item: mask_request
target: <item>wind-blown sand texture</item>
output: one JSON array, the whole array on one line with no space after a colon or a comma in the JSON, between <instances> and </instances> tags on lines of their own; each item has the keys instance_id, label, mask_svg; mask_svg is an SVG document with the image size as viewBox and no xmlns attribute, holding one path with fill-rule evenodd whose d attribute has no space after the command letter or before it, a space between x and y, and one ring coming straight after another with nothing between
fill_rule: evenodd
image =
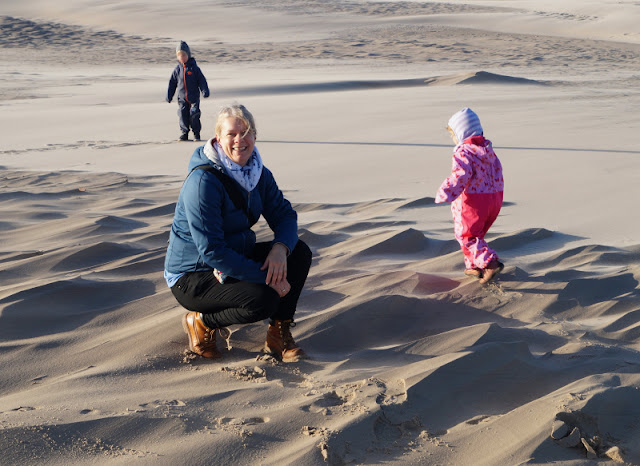
<instances>
[{"instance_id":1,"label":"wind-blown sand texture","mask_svg":"<svg viewBox=\"0 0 640 466\"><path fill-rule=\"evenodd\" d=\"M634 138L640 131L640 33L636 23L640 10L636 1L402 2L326 1L185 2L177 12L174 2L98 3L83 0L31 1L3 5L0 40L5 65L0 74L0 167L0 464L454 464L458 465L640 463L640 250L638 214L640 158ZM178 143L176 105L162 102L179 39L187 40L212 89L212 98L202 101L204 135L212 137L214 112L221 103L240 100L256 115L260 153L299 214L300 236L315 252L311 273L297 313L294 337L312 358L297 363L281 364L260 352L267 331L264 323L235 327L223 361L209 361L189 353L180 320L183 313L161 277L168 231L188 160L197 143ZM444 128L450 115L466 105L476 110L505 167L505 205L488 238L507 266L496 282L484 287L464 274L448 206L434 204L432 196L449 172L452 145ZM270 239L263 221L255 227L260 239Z\"/></svg>"}]
</instances>

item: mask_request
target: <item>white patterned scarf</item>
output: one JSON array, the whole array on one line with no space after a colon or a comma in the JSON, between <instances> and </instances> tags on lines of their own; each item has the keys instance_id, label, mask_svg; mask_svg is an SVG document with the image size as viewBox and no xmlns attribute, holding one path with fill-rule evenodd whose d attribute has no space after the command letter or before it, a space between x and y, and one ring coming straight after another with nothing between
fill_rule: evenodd
<instances>
[{"instance_id":1,"label":"white patterned scarf","mask_svg":"<svg viewBox=\"0 0 640 466\"><path fill-rule=\"evenodd\" d=\"M214 147L218 155L220 161L225 169L226 173L242 186L248 192L252 191L257 185L260 179L263 167L263 162L256 146L251 156L244 166L240 166L228 157L216 141Z\"/></svg>"}]
</instances>

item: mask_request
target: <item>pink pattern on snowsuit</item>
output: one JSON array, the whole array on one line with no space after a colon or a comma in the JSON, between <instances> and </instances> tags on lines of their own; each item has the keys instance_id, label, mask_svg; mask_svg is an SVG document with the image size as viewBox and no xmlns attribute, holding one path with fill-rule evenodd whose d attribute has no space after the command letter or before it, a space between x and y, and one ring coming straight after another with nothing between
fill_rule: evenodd
<instances>
[{"instance_id":1,"label":"pink pattern on snowsuit","mask_svg":"<svg viewBox=\"0 0 640 466\"><path fill-rule=\"evenodd\" d=\"M450 202L454 223L454 234L462 249L466 268L475 268L484 269L492 260L498 260L498 255L486 242L484 237L496 219L502 207L504 183L501 164L493 149L490 141L481 136L473 136L457 146L454 151L451 175L443 182L436 196L435 203Z\"/></svg>"}]
</instances>

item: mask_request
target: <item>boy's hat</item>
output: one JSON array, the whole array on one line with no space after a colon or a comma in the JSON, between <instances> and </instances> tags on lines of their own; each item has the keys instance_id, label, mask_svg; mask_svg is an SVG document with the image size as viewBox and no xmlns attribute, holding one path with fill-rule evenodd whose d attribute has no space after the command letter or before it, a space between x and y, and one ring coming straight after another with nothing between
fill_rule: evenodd
<instances>
[{"instance_id":1,"label":"boy's hat","mask_svg":"<svg viewBox=\"0 0 640 466\"><path fill-rule=\"evenodd\" d=\"M182 41L181 40L176 48L176 53L183 51L186 53L189 58L191 58L190 50L189 47L186 42Z\"/></svg>"},{"instance_id":2,"label":"boy's hat","mask_svg":"<svg viewBox=\"0 0 640 466\"><path fill-rule=\"evenodd\" d=\"M483 135L483 130L478 116L470 108L464 108L453 115L448 122L449 127L452 129L460 144L470 137L474 136Z\"/></svg>"}]
</instances>

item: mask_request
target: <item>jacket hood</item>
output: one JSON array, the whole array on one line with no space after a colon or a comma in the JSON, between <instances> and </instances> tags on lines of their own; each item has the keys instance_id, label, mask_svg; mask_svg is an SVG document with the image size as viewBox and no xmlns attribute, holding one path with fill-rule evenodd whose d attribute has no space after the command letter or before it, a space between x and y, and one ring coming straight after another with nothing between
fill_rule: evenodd
<instances>
[{"instance_id":1,"label":"jacket hood","mask_svg":"<svg viewBox=\"0 0 640 466\"><path fill-rule=\"evenodd\" d=\"M473 136L467 139L462 143L467 144L468 144L485 148L489 147L491 144L491 142L480 135L481 136Z\"/></svg>"},{"instance_id":2,"label":"jacket hood","mask_svg":"<svg viewBox=\"0 0 640 466\"><path fill-rule=\"evenodd\" d=\"M481 136L473 136L468 138L462 143L457 145L453 153L462 152L468 156L472 156L482 160L488 157L490 158L494 153L491 141Z\"/></svg>"},{"instance_id":3,"label":"jacket hood","mask_svg":"<svg viewBox=\"0 0 640 466\"><path fill-rule=\"evenodd\" d=\"M197 148L194 152L189 162L188 167L190 173L196 166L207 164L211 165L223 171L224 171L223 165L219 158L217 151L214 149L213 144L215 142L215 138L208 140L205 145Z\"/></svg>"},{"instance_id":4,"label":"jacket hood","mask_svg":"<svg viewBox=\"0 0 640 466\"><path fill-rule=\"evenodd\" d=\"M453 131L457 139L459 144L474 136L483 136L483 129L477 114L468 108L464 108L453 115L449 120L448 125Z\"/></svg>"}]
</instances>

